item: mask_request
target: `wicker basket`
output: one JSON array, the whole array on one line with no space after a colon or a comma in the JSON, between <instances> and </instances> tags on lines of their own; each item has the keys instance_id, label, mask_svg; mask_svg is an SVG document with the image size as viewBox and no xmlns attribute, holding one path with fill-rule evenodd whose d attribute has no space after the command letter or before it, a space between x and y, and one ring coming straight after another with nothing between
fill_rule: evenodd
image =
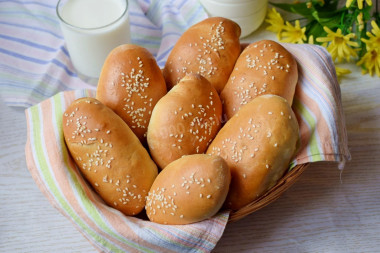
<instances>
[{"instance_id":1,"label":"wicker basket","mask_svg":"<svg viewBox=\"0 0 380 253\"><path fill-rule=\"evenodd\" d=\"M238 210L231 213L229 219L229 223L237 221L254 212L262 208L271 203L277 199L292 185L296 182L308 165L308 163L302 164L295 167L290 171L284 175L275 186L271 188L268 192L259 198L249 204Z\"/></svg>"}]
</instances>

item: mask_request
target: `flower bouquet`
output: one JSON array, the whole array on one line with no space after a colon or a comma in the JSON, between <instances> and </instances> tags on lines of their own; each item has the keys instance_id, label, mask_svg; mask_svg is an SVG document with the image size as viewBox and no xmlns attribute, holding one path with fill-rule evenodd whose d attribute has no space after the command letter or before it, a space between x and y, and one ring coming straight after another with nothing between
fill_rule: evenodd
<instances>
[{"instance_id":1,"label":"flower bouquet","mask_svg":"<svg viewBox=\"0 0 380 253\"><path fill-rule=\"evenodd\" d=\"M270 3L275 7L288 12L298 14L299 18L289 21L285 21L282 16L275 8L269 9L266 20L269 25L266 30L275 32L279 41L283 42L303 44L302 43L316 44L324 46L330 54L335 63L356 61L356 65L360 66L363 74L369 73L372 77L375 73L380 78L380 15L378 11L378 0L375 7L370 0L348 0L344 2L336 0L310 0L302 2L296 1L292 4ZM350 73L350 70L342 68L336 67L336 71L338 76Z\"/></svg>"}]
</instances>

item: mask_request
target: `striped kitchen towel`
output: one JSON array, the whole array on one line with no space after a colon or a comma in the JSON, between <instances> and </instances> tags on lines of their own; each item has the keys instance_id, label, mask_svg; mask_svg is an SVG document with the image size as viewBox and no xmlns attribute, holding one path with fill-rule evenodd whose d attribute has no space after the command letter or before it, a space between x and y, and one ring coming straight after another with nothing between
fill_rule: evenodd
<instances>
[{"instance_id":1,"label":"striped kitchen towel","mask_svg":"<svg viewBox=\"0 0 380 253\"><path fill-rule=\"evenodd\" d=\"M335 161L339 162L339 168L343 170L345 162L352 158L348 149L348 144L344 113L341 98L341 93L335 70L335 66L329 53L322 46L303 44L304 45L283 43L282 45L295 57L298 67L299 76L292 107L297 117L300 126L301 142L298 154L292 165L321 161Z\"/></svg>"},{"instance_id":2,"label":"striped kitchen towel","mask_svg":"<svg viewBox=\"0 0 380 253\"><path fill-rule=\"evenodd\" d=\"M35 1L19 0L12 1L0 0L0 95L5 103L10 106L18 106L29 107L61 91L79 89L94 89L94 79L81 80L76 73L70 60L63 36L62 36L55 10L56 1L44 0ZM168 55L174 44L183 32L189 27L207 17L206 13L197 0L129 0L130 29L133 43L147 48L156 58L159 66L163 67Z\"/></svg>"},{"instance_id":3,"label":"striped kitchen towel","mask_svg":"<svg viewBox=\"0 0 380 253\"><path fill-rule=\"evenodd\" d=\"M27 166L32 176L41 190L58 210L71 220L75 225L93 245L101 251L110 252L208 252L212 250L220 238L228 221L229 213L224 210L211 219L194 224L181 226L171 226L155 224L145 220L133 217L127 217L110 207L106 206L84 181L68 152L64 142L62 130L62 114L70 103L78 98L88 96L95 96L95 90L78 90L62 92L26 110L26 115L28 128L27 133L26 154ZM343 165L345 161L351 159L347 144L347 137L342 107L340 90L337 80L333 63L329 54L323 47L312 45L305 45L283 44L294 56L298 62L299 74L299 79L296 90L293 107L299 123L301 142L299 151L291 165L322 161L334 161L339 162Z\"/></svg>"}]
</instances>

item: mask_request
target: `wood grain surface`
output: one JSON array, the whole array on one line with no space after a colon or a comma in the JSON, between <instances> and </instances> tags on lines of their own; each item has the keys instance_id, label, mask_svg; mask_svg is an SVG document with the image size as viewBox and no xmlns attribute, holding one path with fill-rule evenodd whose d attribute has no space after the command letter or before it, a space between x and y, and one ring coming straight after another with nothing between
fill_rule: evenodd
<instances>
[{"instance_id":1,"label":"wood grain surface","mask_svg":"<svg viewBox=\"0 0 380 253\"><path fill-rule=\"evenodd\" d=\"M275 202L241 220L228 225L214 252L380 252L380 78L361 75L358 68L352 64L345 65L354 72L348 77L341 80L342 95L348 133L349 144L352 160L347 163L343 172L339 171L336 163L317 163L310 165L297 182ZM0 108L0 252L96 252L94 248L73 225L70 221L53 208L37 187L26 168L24 149L26 138L26 125L24 109L6 107L1 100ZM274 36L261 28L245 41L251 41Z\"/></svg>"}]
</instances>

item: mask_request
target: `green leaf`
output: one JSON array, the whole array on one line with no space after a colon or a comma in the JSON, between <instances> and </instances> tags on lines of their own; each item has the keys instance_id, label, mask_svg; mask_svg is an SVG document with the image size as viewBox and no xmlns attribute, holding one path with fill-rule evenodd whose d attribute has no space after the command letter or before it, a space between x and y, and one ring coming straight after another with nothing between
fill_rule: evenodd
<instances>
[{"instance_id":1,"label":"green leaf","mask_svg":"<svg viewBox=\"0 0 380 253\"><path fill-rule=\"evenodd\" d=\"M317 11L315 9L312 13L312 15L315 19L316 21L320 22L319 16Z\"/></svg>"},{"instance_id":2,"label":"green leaf","mask_svg":"<svg viewBox=\"0 0 380 253\"><path fill-rule=\"evenodd\" d=\"M371 18L371 14L370 13L373 6L367 6L369 5L365 6L362 10L363 16L363 21L367 21Z\"/></svg>"},{"instance_id":3,"label":"green leaf","mask_svg":"<svg viewBox=\"0 0 380 253\"><path fill-rule=\"evenodd\" d=\"M311 21L306 27L306 36L308 37L311 35L313 35L314 39L314 43L317 44L323 44L321 43L316 41L316 38L320 37L324 37L327 33L323 30L323 26L319 23L316 21Z\"/></svg>"},{"instance_id":4,"label":"green leaf","mask_svg":"<svg viewBox=\"0 0 380 253\"><path fill-rule=\"evenodd\" d=\"M341 16L343 12L343 9L338 10L324 11L319 11L313 6L311 7L312 13L312 15L315 21L316 21L322 26L326 26L330 28L330 29L334 29L339 26L340 20L341 20Z\"/></svg>"},{"instance_id":5,"label":"green leaf","mask_svg":"<svg viewBox=\"0 0 380 253\"><path fill-rule=\"evenodd\" d=\"M305 3L288 4L276 3L271 3L270 1L270 4L276 7L289 12L293 13L298 14L305 17L309 19L313 19L312 12L311 8L308 8L305 1Z\"/></svg>"},{"instance_id":6,"label":"green leaf","mask_svg":"<svg viewBox=\"0 0 380 253\"><path fill-rule=\"evenodd\" d=\"M330 28L330 29L334 29L338 27L340 22L340 16L335 16L331 18L321 18L320 17L319 22L322 26L326 26Z\"/></svg>"},{"instance_id":7,"label":"green leaf","mask_svg":"<svg viewBox=\"0 0 380 253\"><path fill-rule=\"evenodd\" d=\"M328 11L324 10L320 10L316 9L317 13L318 11L319 17L323 17L327 18L328 17L339 16L343 14L343 13L348 11L347 10L346 8L342 8L340 9Z\"/></svg>"},{"instance_id":8,"label":"green leaf","mask_svg":"<svg viewBox=\"0 0 380 253\"><path fill-rule=\"evenodd\" d=\"M354 23L359 12L359 9L358 11L357 7L353 13L350 11L343 12L340 18L340 21L338 26L341 30L343 34L346 34L351 33L353 26Z\"/></svg>"},{"instance_id":9,"label":"green leaf","mask_svg":"<svg viewBox=\"0 0 380 253\"><path fill-rule=\"evenodd\" d=\"M335 28L339 25L340 17L344 11L348 9L344 8L337 9L337 5L338 1L336 0L330 1L326 1L324 5L320 7L320 1L316 0L313 0L310 8L307 7L307 2L295 4L270 3L276 7L289 12L301 15L310 21L316 20L323 26L327 26L331 28Z\"/></svg>"},{"instance_id":10,"label":"green leaf","mask_svg":"<svg viewBox=\"0 0 380 253\"><path fill-rule=\"evenodd\" d=\"M358 55L360 59L366 52L366 47L365 43L361 41L361 38L363 38L367 39L369 37L366 34L367 25L365 23L364 29L360 32L357 33L357 39L356 41L358 42L360 50L359 49Z\"/></svg>"}]
</instances>

